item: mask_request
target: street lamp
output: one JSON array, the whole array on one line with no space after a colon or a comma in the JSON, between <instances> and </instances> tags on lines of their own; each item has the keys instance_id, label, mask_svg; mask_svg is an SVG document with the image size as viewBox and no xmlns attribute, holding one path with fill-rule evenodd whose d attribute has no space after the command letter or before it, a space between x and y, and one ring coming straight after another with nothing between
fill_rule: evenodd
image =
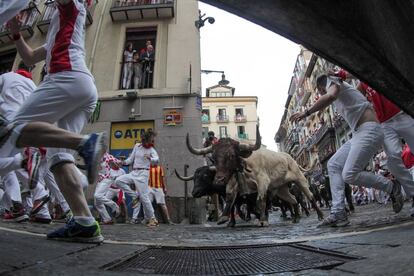
<instances>
[{"instance_id":1,"label":"street lamp","mask_svg":"<svg viewBox=\"0 0 414 276\"><path fill-rule=\"evenodd\" d=\"M206 21L207 21L211 24L213 24L215 21L216 20L212 17L208 17L204 18L204 17L206 14L201 15L201 11L199 9L199 19L195 21L195 25L197 29L199 29L204 26Z\"/></svg>"},{"instance_id":2,"label":"street lamp","mask_svg":"<svg viewBox=\"0 0 414 276\"><path fill-rule=\"evenodd\" d=\"M229 81L225 79L225 76L224 71L210 70L201 70L201 73L209 74L210 73L222 73L222 79L217 83L220 85L228 85L230 82Z\"/></svg>"}]
</instances>

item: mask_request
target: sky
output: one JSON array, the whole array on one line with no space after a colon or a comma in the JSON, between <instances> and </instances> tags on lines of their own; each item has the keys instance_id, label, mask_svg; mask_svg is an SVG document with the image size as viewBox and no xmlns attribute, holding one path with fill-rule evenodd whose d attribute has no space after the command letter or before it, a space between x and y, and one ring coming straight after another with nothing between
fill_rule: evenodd
<instances>
[{"instance_id":1,"label":"sky","mask_svg":"<svg viewBox=\"0 0 414 276\"><path fill-rule=\"evenodd\" d=\"M260 130L263 144L273 151L277 149L274 138L284 111L284 105L287 98L289 86L297 56L300 50L299 45L253 23L232 14L203 3L199 2L201 13L215 18L215 24L206 23L200 30L201 44L201 70L215 70L224 71L230 86L235 88L235 96L258 96L258 115L260 119ZM221 78L221 74L211 73L202 75L202 92L204 97L206 88L217 84Z\"/></svg>"}]
</instances>

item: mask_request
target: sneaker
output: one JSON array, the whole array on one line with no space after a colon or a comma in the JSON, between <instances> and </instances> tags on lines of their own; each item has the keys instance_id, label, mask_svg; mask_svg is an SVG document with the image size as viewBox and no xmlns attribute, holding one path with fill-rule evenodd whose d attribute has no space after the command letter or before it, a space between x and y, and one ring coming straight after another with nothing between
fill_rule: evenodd
<instances>
[{"instance_id":1,"label":"sneaker","mask_svg":"<svg viewBox=\"0 0 414 276\"><path fill-rule=\"evenodd\" d=\"M138 197L132 200L131 206L133 209L137 208L140 202Z\"/></svg>"},{"instance_id":2,"label":"sneaker","mask_svg":"<svg viewBox=\"0 0 414 276\"><path fill-rule=\"evenodd\" d=\"M153 218L149 219L149 220L146 225L149 227L154 227L159 225L159 224L156 218Z\"/></svg>"},{"instance_id":3,"label":"sneaker","mask_svg":"<svg viewBox=\"0 0 414 276\"><path fill-rule=\"evenodd\" d=\"M39 170L41 159L41 155L37 148L30 147L25 149L24 154L26 160L27 160L25 169L27 170L29 177L28 181L29 185L29 188L32 189L36 188L36 186L39 180Z\"/></svg>"},{"instance_id":4,"label":"sneaker","mask_svg":"<svg viewBox=\"0 0 414 276\"><path fill-rule=\"evenodd\" d=\"M51 239L56 240L72 242L93 243L102 243L104 239L101 233L99 224L95 221L92 225L88 226L84 226L78 223L72 218L65 226L47 234L47 239Z\"/></svg>"},{"instance_id":5,"label":"sneaker","mask_svg":"<svg viewBox=\"0 0 414 276\"><path fill-rule=\"evenodd\" d=\"M324 219L322 223L317 226L320 227L328 227L326 226L333 227L342 227L346 226L350 223L347 217L346 213L331 213L328 217Z\"/></svg>"},{"instance_id":6,"label":"sneaker","mask_svg":"<svg viewBox=\"0 0 414 276\"><path fill-rule=\"evenodd\" d=\"M14 202L10 212L6 213L3 217L3 220L6 221L22 222L27 221L29 220L29 216L26 213L26 211L21 203L15 202Z\"/></svg>"},{"instance_id":7,"label":"sneaker","mask_svg":"<svg viewBox=\"0 0 414 276\"><path fill-rule=\"evenodd\" d=\"M141 220L137 219L134 219L134 218L130 220L129 223L132 224L141 224Z\"/></svg>"},{"instance_id":8,"label":"sneaker","mask_svg":"<svg viewBox=\"0 0 414 276\"><path fill-rule=\"evenodd\" d=\"M37 216L32 216L34 217L30 217L30 222L34 223L49 224L53 221L52 220L50 217L48 218Z\"/></svg>"},{"instance_id":9,"label":"sneaker","mask_svg":"<svg viewBox=\"0 0 414 276\"><path fill-rule=\"evenodd\" d=\"M86 140L79 146L78 151L79 154L84 160L87 172L88 180L89 184L94 184L97 179L99 170L99 166L101 162L102 157L107 148L106 133L93 133L88 136Z\"/></svg>"},{"instance_id":10,"label":"sneaker","mask_svg":"<svg viewBox=\"0 0 414 276\"><path fill-rule=\"evenodd\" d=\"M50 196L49 195L45 195L45 196L41 198L34 201L32 209L30 213L30 217L31 217L37 214L46 203L49 202L50 198Z\"/></svg>"},{"instance_id":11,"label":"sneaker","mask_svg":"<svg viewBox=\"0 0 414 276\"><path fill-rule=\"evenodd\" d=\"M395 213L399 213L402 209L404 204L404 201L401 188L401 185L398 180L394 179L396 180L391 181L393 182L393 187L391 192L390 195L392 202L392 206Z\"/></svg>"},{"instance_id":12,"label":"sneaker","mask_svg":"<svg viewBox=\"0 0 414 276\"><path fill-rule=\"evenodd\" d=\"M114 221L112 220L108 220L110 221L104 221L100 222L100 225L113 225L114 223Z\"/></svg>"}]
</instances>

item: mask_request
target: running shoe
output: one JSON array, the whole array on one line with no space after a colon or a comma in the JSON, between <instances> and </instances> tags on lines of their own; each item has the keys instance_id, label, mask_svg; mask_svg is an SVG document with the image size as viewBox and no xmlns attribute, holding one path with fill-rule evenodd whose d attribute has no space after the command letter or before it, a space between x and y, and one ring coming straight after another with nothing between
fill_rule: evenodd
<instances>
[{"instance_id":1,"label":"running shoe","mask_svg":"<svg viewBox=\"0 0 414 276\"><path fill-rule=\"evenodd\" d=\"M347 226L350 222L348 219L348 218L345 211L343 212L335 213L331 213L328 217L323 220L322 223L317 226L319 227L342 227Z\"/></svg>"},{"instance_id":2,"label":"running shoe","mask_svg":"<svg viewBox=\"0 0 414 276\"><path fill-rule=\"evenodd\" d=\"M146 225L149 227L154 227L159 225L159 224L156 218L150 218Z\"/></svg>"},{"instance_id":3,"label":"running shoe","mask_svg":"<svg viewBox=\"0 0 414 276\"><path fill-rule=\"evenodd\" d=\"M79 146L78 151L79 155L83 158L85 163L88 179L88 184L95 184L98 176L99 168L103 154L105 153L107 146L107 140L106 133L94 133L90 134L84 142Z\"/></svg>"},{"instance_id":4,"label":"running shoe","mask_svg":"<svg viewBox=\"0 0 414 276\"><path fill-rule=\"evenodd\" d=\"M26 211L21 203L17 202L13 202L13 207L12 207L10 212L4 214L3 219L5 221L24 222L29 220L29 216L26 213Z\"/></svg>"},{"instance_id":5,"label":"running shoe","mask_svg":"<svg viewBox=\"0 0 414 276\"><path fill-rule=\"evenodd\" d=\"M26 169L28 173L29 177L28 181L29 185L29 188L32 189L36 188L37 184L39 180L39 174L40 176L39 170L41 159L41 155L38 149L31 147L29 147L25 149L24 154L25 159L27 160L26 165L27 165Z\"/></svg>"},{"instance_id":6,"label":"running shoe","mask_svg":"<svg viewBox=\"0 0 414 276\"><path fill-rule=\"evenodd\" d=\"M47 234L47 239L51 239L56 240L72 242L91 243L102 243L104 239L101 233L99 224L95 221L92 225L86 226L80 224L73 219L71 219L65 226L55 230Z\"/></svg>"},{"instance_id":7,"label":"running shoe","mask_svg":"<svg viewBox=\"0 0 414 276\"><path fill-rule=\"evenodd\" d=\"M49 195L45 195L45 196L41 198L34 201L32 209L30 213L30 217L31 217L37 214L46 203L50 201L50 197Z\"/></svg>"},{"instance_id":8,"label":"running shoe","mask_svg":"<svg viewBox=\"0 0 414 276\"><path fill-rule=\"evenodd\" d=\"M46 224L50 224L52 221L53 220L49 217L33 216L34 217L30 217L30 222L35 223Z\"/></svg>"},{"instance_id":9,"label":"running shoe","mask_svg":"<svg viewBox=\"0 0 414 276\"><path fill-rule=\"evenodd\" d=\"M404 204L404 200L401 188L401 185L399 181L395 179L395 180L391 181L393 182L393 187L391 192L390 195L392 202L392 206L395 213L399 213L402 209Z\"/></svg>"},{"instance_id":10,"label":"running shoe","mask_svg":"<svg viewBox=\"0 0 414 276\"><path fill-rule=\"evenodd\" d=\"M110 221L102 221L101 220L100 225L114 225L114 221L112 220L108 220Z\"/></svg>"}]
</instances>

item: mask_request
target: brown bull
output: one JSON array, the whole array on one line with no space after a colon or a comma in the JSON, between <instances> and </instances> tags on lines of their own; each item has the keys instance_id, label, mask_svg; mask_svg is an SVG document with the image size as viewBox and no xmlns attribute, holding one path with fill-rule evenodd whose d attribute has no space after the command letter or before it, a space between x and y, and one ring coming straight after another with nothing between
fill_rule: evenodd
<instances>
[{"instance_id":1,"label":"brown bull","mask_svg":"<svg viewBox=\"0 0 414 276\"><path fill-rule=\"evenodd\" d=\"M190 144L188 134L186 140L188 149L194 154L202 155L212 153L212 157L216 172L214 180L214 185L226 185L233 175L239 176L247 175L256 182L257 202L257 206L260 211L260 225L267 225L267 200L268 196L272 197L276 195L282 199L292 204L294 208L298 208L296 200L289 191L289 183L295 182L312 204L312 206L317 211L319 220L323 218L323 214L316 204L312 194L309 189L309 185L300 168L290 155L283 153L274 152L266 149L260 149L261 141L259 130L257 126L256 133L257 138L255 145L245 145L229 138L222 138L215 144L206 148L200 149L193 148ZM227 202L233 202L240 190L241 184L239 180L236 187L227 187Z\"/></svg>"}]
</instances>

